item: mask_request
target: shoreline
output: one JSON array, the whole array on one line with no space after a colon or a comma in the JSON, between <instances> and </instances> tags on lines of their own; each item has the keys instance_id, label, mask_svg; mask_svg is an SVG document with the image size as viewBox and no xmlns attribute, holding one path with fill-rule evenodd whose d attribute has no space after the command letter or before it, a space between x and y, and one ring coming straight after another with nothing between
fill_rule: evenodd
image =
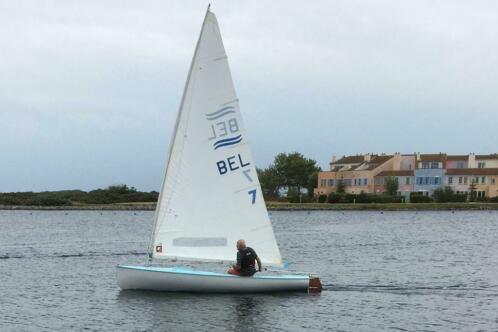
<instances>
[{"instance_id":1,"label":"shoreline","mask_svg":"<svg viewBox=\"0 0 498 332\"><path fill-rule=\"evenodd\" d=\"M312 210L319 211L329 210L334 211L435 211L470 210L468 211L479 210L498 210L498 203L484 203L480 202L472 203L362 203L331 204L327 203L296 203L266 202L268 211L308 211ZM29 210L52 211L155 211L156 203L127 203L125 204L102 204L80 205L56 206L34 206L0 205L0 210Z\"/></svg>"}]
</instances>

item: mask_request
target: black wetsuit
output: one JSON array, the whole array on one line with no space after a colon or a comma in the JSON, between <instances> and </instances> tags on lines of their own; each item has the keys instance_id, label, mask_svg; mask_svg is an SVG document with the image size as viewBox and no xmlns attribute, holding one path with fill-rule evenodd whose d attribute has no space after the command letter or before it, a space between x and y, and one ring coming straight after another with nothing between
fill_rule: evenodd
<instances>
[{"instance_id":1,"label":"black wetsuit","mask_svg":"<svg viewBox=\"0 0 498 332\"><path fill-rule=\"evenodd\" d=\"M240 268L240 273L244 276L251 276L255 274L256 273L255 262L257 255L255 251L251 248L247 247L237 252L237 264Z\"/></svg>"}]
</instances>

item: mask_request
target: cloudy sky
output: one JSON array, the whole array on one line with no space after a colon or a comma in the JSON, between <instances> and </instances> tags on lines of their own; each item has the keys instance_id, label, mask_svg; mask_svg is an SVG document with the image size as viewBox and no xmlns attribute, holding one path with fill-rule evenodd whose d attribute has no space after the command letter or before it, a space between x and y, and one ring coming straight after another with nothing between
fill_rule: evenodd
<instances>
[{"instance_id":1,"label":"cloudy sky","mask_svg":"<svg viewBox=\"0 0 498 332\"><path fill-rule=\"evenodd\" d=\"M299 151L325 168L331 156L367 152L409 152L489 153L498 151L498 1L350 1L215 1L211 4L220 24L243 114L257 164L265 168L279 152ZM0 1L0 191L36 191L79 188L86 190L125 182L142 190L159 190L168 146L186 75L207 4L203 1Z\"/></svg>"}]
</instances>

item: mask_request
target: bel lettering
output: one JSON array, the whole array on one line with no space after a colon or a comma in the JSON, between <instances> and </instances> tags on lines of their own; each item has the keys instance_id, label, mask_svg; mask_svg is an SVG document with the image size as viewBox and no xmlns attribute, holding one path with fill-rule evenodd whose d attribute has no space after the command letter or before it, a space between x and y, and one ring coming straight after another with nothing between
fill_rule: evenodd
<instances>
[{"instance_id":1,"label":"bel lettering","mask_svg":"<svg viewBox=\"0 0 498 332\"><path fill-rule=\"evenodd\" d=\"M236 156L231 156L223 160L218 161L216 164L220 175L224 175L225 174L250 165L250 162L244 162L241 155L237 154Z\"/></svg>"}]
</instances>

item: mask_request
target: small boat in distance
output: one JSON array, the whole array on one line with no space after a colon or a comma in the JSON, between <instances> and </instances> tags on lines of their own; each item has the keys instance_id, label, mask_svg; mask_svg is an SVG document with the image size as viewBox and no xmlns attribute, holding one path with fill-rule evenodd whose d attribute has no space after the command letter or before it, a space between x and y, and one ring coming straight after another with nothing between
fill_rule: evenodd
<instances>
[{"instance_id":1,"label":"small boat in distance","mask_svg":"<svg viewBox=\"0 0 498 332\"><path fill-rule=\"evenodd\" d=\"M283 266L280 253L262 194L246 131L243 124L227 58L216 18L208 7L193 57L176 122L163 184L156 208L154 227L149 248L149 258L155 260L168 259L174 261L181 260L199 262L233 262L236 254L235 242L242 238L255 249L264 266ZM321 291L321 284L318 278L307 275L267 275L257 274L252 277L241 277L229 274L195 270L182 267L166 267L119 265L117 269L118 284L123 289L156 290L160 291L234 293L294 291Z\"/></svg>"}]
</instances>

